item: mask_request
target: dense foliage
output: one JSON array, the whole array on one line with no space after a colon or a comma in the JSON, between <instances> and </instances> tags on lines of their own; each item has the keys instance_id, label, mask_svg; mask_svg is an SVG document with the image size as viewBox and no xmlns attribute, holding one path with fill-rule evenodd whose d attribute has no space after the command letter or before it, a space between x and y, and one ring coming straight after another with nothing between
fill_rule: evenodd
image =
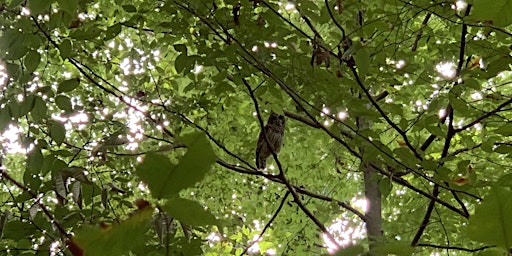
<instances>
[{"instance_id":1,"label":"dense foliage","mask_svg":"<svg viewBox=\"0 0 512 256\"><path fill-rule=\"evenodd\" d=\"M439 1L435 0L303 0L299 1L229 0L158 1L142 0L1 0L0 5L0 50L1 70L0 121L1 139L0 250L2 255L200 255L317 255L331 253L340 247L339 255L374 254L417 255L507 255L512 249L512 190L510 156L512 149L512 90L510 85L512 0ZM284 144L279 154L271 155L264 170L255 168L255 151L257 138L271 112L286 116Z\"/></svg>"}]
</instances>

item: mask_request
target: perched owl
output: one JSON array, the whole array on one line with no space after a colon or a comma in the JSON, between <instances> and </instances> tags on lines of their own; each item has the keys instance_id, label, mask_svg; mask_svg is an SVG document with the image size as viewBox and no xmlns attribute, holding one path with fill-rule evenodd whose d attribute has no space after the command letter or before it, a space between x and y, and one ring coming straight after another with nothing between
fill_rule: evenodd
<instances>
[{"instance_id":1,"label":"perched owl","mask_svg":"<svg viewBox=\"0 0 512 256\"><path fill-rule=\"evenodd\" d=\"M276 154L280 151L283 140L285 124L285 116L281 115L271 112L270 116L264 128L267 137L273 149ZM258 169L264 169L266 166L266 161L268 157L272 155L272 151L269 147L265 140L263 131L261 131L259 135L257 144L256 153L256 165Z\"/></svg>"}]
</instances>

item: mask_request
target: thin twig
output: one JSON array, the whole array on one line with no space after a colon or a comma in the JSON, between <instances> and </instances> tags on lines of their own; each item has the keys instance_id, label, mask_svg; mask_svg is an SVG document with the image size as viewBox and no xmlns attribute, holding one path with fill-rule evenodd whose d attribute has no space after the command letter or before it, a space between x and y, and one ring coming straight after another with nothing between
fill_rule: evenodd
<instances>
[{"instance_id":1,"label":"thin twig","mask_svg":"<svg viewBox=\"0 0 512 256\"><path fill-rule=\"evenodd\" d=\"M266 231L270 226L276 218L282 209L286 201L286 200L290 194L289 190L288 192L287 190L281 201L278 207L273 215L269 221L264 227L260 233L257 239L254 239L246 248L240 255L240 256L246 254L249 249L261 239Z\"/></svg>"},{"instance_id":2,"label":"thin twig","mask_svg":"<svg viewBox=\"0 0 512 256\"><path fill-rule=\"evenodd\" d=\"M71 234L68 233L60 224L55 218L53 215L41 201L41 198L39 197L27 187L16 180L6 173L2 166L0 169L0 177L1 177L7 180L13 184L20 189L27 193L34 199L41 209L51 222L56 227L60 234L64 236L69 239L71 238Z\"/></svg>"}]
</instances>

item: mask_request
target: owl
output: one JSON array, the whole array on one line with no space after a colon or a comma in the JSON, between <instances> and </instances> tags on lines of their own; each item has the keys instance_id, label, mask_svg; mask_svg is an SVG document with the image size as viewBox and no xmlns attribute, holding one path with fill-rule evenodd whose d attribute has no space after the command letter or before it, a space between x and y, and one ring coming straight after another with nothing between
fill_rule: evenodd
<instances>
[{"instance_id":1,"label":"owl","mask_svg":"<svg viewBox=\"0 0 512 256\"><path fill-rule=\"evenodd\" d=\"M266 168L266 161L268 157L272 155L272 148L276 154L280 151L282 145L284 133L285 125L285 117L274 112L271 112L270 116L264 128L267 137L271 147L266 143L265 136L263 131L260 132L257 143L256 152L256 165L258 169L262 169Z\"/></svg>"}]
</instances>

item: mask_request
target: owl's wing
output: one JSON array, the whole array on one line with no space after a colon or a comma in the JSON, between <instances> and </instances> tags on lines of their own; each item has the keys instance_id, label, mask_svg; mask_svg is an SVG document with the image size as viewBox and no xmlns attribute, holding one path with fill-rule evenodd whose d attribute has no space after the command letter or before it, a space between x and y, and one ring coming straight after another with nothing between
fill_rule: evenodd
<instances>
[{"instance_id":1,"label":"owl's wing","mask_svg":"<svg viewBox=\"0 0 512 256\"><path fill-rule=\"evenodd\" d=\"M267 152L268 150L266 146L266 142L264 136L266 132L268 138L269 135L270 137L271 129L268 124L263 128L265 129L265 133L261 131L258 137L257 145L256 150L256 166L261 169L265 168L266 163L266 159L268 156L269 152Z\"/></svg>"}]
</instances>

